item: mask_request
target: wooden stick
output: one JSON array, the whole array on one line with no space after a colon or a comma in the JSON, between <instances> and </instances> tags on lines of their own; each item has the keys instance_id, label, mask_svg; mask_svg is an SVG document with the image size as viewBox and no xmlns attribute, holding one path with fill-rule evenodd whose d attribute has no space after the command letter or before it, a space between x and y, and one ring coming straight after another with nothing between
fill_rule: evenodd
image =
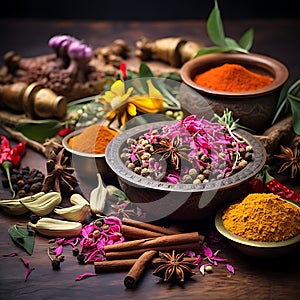
<instances>
[{"instance_id":1,"label":"wooden stick","mask_svg":"<svg viewBox=\"0 0 300 300\"><path fill-rule=\"evenodd\" d=\"M151 248L139 249L135 249L124 251L116 251L106 252L106 259L109 260L123 260L137 258L143 253L146 251L150 250L154 250L164 252L170 252L173 250L181 251L190 250L199 250L200 246L200 242L195 242L193 243L179 244L175 245L165 246L159 246Z\"/></svg>"},{"instance_id":2,"label":"wooden stick","mask_svg":"<svg viewBox=\"0 0 300 300\"><path fill-rule=\"evenodd\" d=\"M46 151L46 149L43 145L38 142L28 138L20 132L12 129L9 127L3 124L0 124L0 127L4 130L9 134L10 134L12 138L18 141L22 141L26 142L26 144L36 151L44 155L45 155Z\"/></svg>"},{"instance_id":3,"label":"wooden stick","mask_svg":"<svg viewBox=\"0 0 300 300\"><path fill-rule=\"evenodd\" d=\"M105 246L104 249L105 253L116 251L123 251L139 249L153 249L161 247L174 246L174 245L192 243L201 243L205 238L197 233L199 232L191 232L189 233L183 233L164 236L153 238L134 240L125 242L118 244L114 244Z\"/></svg>"},{"instance_id":4,"label":"wooden stick","mask_svg":"<svg viewBox=\"0 0 300 300\"><path fill-rule=\"evenodd\" d=\"M127 274L124 279L124 285L128 288L134 288L142 275L148 264L154 257L157 253L158 252L154 250L151 250L144 252L137 260Z\"/></svg>"},{"instance_id":5,"label":"wooden stick","mask_svg":"<svg viewBox=\"0 0 300 300\"><path fill-rule=\"evenodd\" d=\"M26 121L33 120L29 118L24 114L18 114L12 113L8 111L4 110L0 110L0 119L1 123L4 123L8 125L12 125L14 126L21 122Z\"/></svg>"},{"instance_id":6,"label":"wooden stick","mask_svg":"<svg viewBox=\"0 0 300 300\"><path fill-rule=\"evenodd\" d=\"M110 272L126 270L130 269L134 264L137 260L138 259L125 259L121 260L115 260L107 261L109 260L94 262L95 273L99 273Z\"/></svg>"},{"instance_id":7,"label":"wooden stick","mask_svg":"<svg viewBox=\"0 0 300 300\"><path fill-rule=\"evenodd\" d=\"M180 232L173 230L167 228L152 224L140 221L127 218L123 218L122 220L122 224L133 227L143 229L154 232L160 233L166 235L177 234Z\"/></svg>"}]
</instances>

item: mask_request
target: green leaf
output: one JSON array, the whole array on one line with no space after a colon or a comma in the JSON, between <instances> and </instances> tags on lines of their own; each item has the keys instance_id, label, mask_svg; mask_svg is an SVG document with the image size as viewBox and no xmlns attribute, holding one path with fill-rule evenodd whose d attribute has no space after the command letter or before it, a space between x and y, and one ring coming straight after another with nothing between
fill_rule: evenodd
<instances>
[{"instance_id":1,"label":"green leaf","mask_svg":"<svg viewBox=\"0 0 300 300\"><path fill-rule=\"evenodd\" d=\"M148 65L142 62L140 65L139 70L139 77L154 77L154 75Z\"/></svg>"},{"instance_id":2,"label":"green leaf","mask_svg":"<svg viewBox=\"0 0 300 300\"><path fill-rule=\"evenodd\" d=\"M230 38L226 37L228 38L225 38L225 40L226 44L231 51L237 51L247 53L248 51L240 47L240 46L234 39Z\"/></svg>"},{"instance_id":3,"label":"green leaf","mask_svg":"<svg viewBox=\"0 0 300 300\"><path fill-rule=\"evenodd\" d=\"M291 106L291 109L293 117L293 128L296 134L299 135L300 135L300 98L289 96L288 99Z\"/></svg>"},{"instance_id":4,"label":"green leaf","mask_svg":"<svg viewBox=\"0 0 300 300\"><path fill-rule=\"evenodd\" d=\"M290 94L294 96L299 97L300 95L299 96L300 90L300 79L292 85L289 89L288 94Z\"/></svg>"},{"instance_id":5,"label":"green leaf","mask_svg":"<svg viewBox=\"0 0 300 300\"><path fill-rule=\"evenodd\" d=\"M202 48L197 52L196 57L199 56L212 53L228 52L231 50L227 47L204 47L206 48Z\"/></svg>"},{"instance_id":6,"label":"green leaf","mask_svg":"<svg viewBox=\"0 0 300 300\"><path fill-rule=\"evenodd\" d=\"M172 80L181 82L182 80L181 75L179 73L171 72L169 73L163 73L159 76L162 78L166 78Z\"/></svg>"},{"instance_id":7,"label":"green leaf","mask_svg":"<svg viewBox=\"0 0 300 300\"><path fill-rule=\"evenodd\" d=\"M44 142L47 138L50 138L56 135L58 132L63 126L63 124L57 120L51 119L46 119L42 120L34 120L26 122L22 122L18 123L15 127L15 129L30 139L40 142Z\"/></svg>"},{"instance_id":8,"label":"green leaf","mask_svg":"<svg viewBox=\"0 0 300 300\"><path fill-rule=\"evenodd\" d=\"M238 43L242 48L249 51L251 48L253 44L254 34L254 30L250 28L243 34Z\"/></svg>"},{"instance_id":9,"label":"green leaf","mask_svg":"<svg viewBox=\"0 0 300 300\"><path fill-rule=\"evenodd\" d=\"M222 21L220 12L217 1L215 0L215 5L208 18L207 23L207 29L208 35L213 43L216 45L221 46L226 46L225 39L225 35Z\"/></svg>"},{"instance_id":10,"label":"green leaf","mask_svg":"<svg viewBox=\"0 0 300 300\"><path fill-rule=\"evenodd\" d=\"M116 187L112 185L107 185L106 189L107 189L109 196L114 198L114 199L117 203L122 202L128 202L130 201L126 194L123 191Z\"/></svg>"},{"instance_id":11,"label":"green leaf","mask_svg":"<svg viewBox=\"0 0 300 300\"><path fill-rule=\"evenodd\" d=\"M27 228L27 226L13 225L8 230L9 234L14 242L24 249L30 256L33 252L34 247L35 239L34 231Z\"/></svg>"},{"instance_id":12,"label":"green leaf","mask_svg":"<svg viewBox=\"0 0 300 300\"><path fill-rule=\"evenodd\" d=\"M244 33L238 42L230 38L225 36L224 27L222 21L220 10L219 11L217 0L215 0L215 5L210 14L207 21L207 32L210 39L215 45L221 48L214 48L210 50L201 49L196 56L199 56L205 54L219 52L224 52L237 51L247 53L251 47L253 42L253 30L251 29ZM227 48L225 51L224 47Z\"/></svg>"}]
</instances>

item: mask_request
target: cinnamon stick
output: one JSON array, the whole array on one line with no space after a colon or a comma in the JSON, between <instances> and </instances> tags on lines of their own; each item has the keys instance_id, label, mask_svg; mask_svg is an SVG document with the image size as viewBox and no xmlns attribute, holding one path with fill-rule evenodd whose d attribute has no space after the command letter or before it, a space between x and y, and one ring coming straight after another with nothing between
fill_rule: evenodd
<instances>
[{"instance_id":1,"label":"cinnamon stick","mask_svg":"<svg viewBox=\"0 0 300 300\"><path fill-rule=\"evenodd\" d=\"M126 225L123 224L121 229L122 231L123 236L128 239L138 239L156 237L163 236L164 234L144 229Z\"/></svg>"},{"instance_id":2,"label":"cinnamon stick","mask_svg":"<svg viewBox=\"0 0 300 300\"><path fill-rule=\"evenodd\" d=\"M178 234L179 232L167 228L152 224L136 220L127 218L123 218L122 220L122 224L133 227L147 230L153 232L161 233L161 234L165 235Z\"/></svg>"},{"instance_id":3,"label":"cinnamon stick","mask_svg":"<svg viewBox=\"0 0 300 300\"><path fill-rule=\"evenodd\" d=\"M128 259L124 258L126 259L107 260L94 262L95 273L117 272L120 271L125 270L129 270L134 265L137 260L137 258ZM198 259L195 257L184 257L183 260L185 262L189 262L193 263ZM152 265L162 261L162 259L158 257L156 257L151 260Z\"/></svg>"},{"instance_id":4,"label":"cinnamon stick","mask_svg":"<svg viewBox=\"0 0 300 300\"><path fill-rule=\"evenodd\" d=\"M134 288L142 275L148 264L153 258L156 254L158 252L154 250L151 250L144 252L136 261L125 277L124 280L124 285L128 288Z\"/></svg>"},{"instance_id":5,"label":"cinnamon stick","mask_svg":"<svg viewBox=\"0 0 300 300\"><path fill-rule=\"evenodd\" d=\"M200 244L199 242L195 242L193 243L179 244L175 245L165 246L160 246L151 248L139 249L135 249L124 251L117 251L119 250L114 251L106 252L106 259L109 260L123 260L137 258L141 255L146 251L150 250L154 250L164 252L171 252L172 250L183 251L188 250L199 249Z\"/></svg>"},{"instance_id":6,"label":"cinnamon stick","mask_svg":"<svg viewBox=\"0 0 300 300\"><path fill-rule=\"evenodd\" d=\"M131 268L137 260L138 259L124 259L120 260L113 260L107 261L109 260L94 262L95 273L101 273L118 271L127 270Z\"/></svg>"},{"instance_id":7,"label":"cinnamon stick","mask_svg":"<svg viewBox=\"0 0 300 300\"><path fill-rule=\"evenodd\" d=\"M119 251L137 250L142 249L156 249L161 247L165 247L177 245L181 245L193 243L201 244L204 239L205 238L197 233L199 232L191 232L189 233L183 233L163 236L152 238L141 239L129 241L118 244L106 245L104 248L105 253Z\"/></svg>"}]
</instances>

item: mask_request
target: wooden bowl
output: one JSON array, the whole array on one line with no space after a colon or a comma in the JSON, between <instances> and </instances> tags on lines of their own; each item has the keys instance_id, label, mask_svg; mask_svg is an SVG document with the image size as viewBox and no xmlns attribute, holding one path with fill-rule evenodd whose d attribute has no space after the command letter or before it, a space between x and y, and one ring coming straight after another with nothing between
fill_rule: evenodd
<instances>
[{"instance_id":1,"label":"wooden bowl","mask_svg":"<svg viewBox=\"0 0 300 300\"><path fill-rule=\"evenodd\" d=\"M288 70L282 63L270 57L257 54L225 53L215 53L201 56L192 59L184 64L180 71L181 76L184 83L199 93L207 100L207 104L199 102L198 98L190 99L184 99L183 106L188 107L195 113L200 115L207 110L208 104L213 111L219 115L223 114L225 107L232 111L235 119L239 119L240 124L252 130L257 134L261 133L270 126L273 118L280 93L283 86L288 78ZM261 89L244 92L228 92L209 89L194 82L194 78L196 74L202 73L212 68L220 66L226 63L230 63L242 65L249 70L257 73L271 76L274 80L271 84Z\"/></svg>"}]
</instances>

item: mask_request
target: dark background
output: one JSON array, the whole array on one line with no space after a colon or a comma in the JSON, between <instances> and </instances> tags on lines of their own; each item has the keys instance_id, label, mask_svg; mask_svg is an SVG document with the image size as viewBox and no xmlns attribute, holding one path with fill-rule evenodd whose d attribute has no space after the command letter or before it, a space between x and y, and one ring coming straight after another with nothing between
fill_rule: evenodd
<instances>
[{"instance_id":1,"label":"dark background","mask_svg":"<svg viewBox=\"0 0 300 300\"><path fill-rule=\"evenodd\" d=\"M25 1L19 0L15 1L14 0L5 1L5 5L1 2L0 18L23 18L46 19L66 19L99 20L165 20L188 19L206 19L214 5L214 0L153 0L149 1L141 0L85 0L59 0L46 1L38 0ZM295 6L298 1L290 0L279 1L269 0L219 0L218 3L223 19L256 18L299 18L299 12Z\"/></svg>"}]
</instances>

